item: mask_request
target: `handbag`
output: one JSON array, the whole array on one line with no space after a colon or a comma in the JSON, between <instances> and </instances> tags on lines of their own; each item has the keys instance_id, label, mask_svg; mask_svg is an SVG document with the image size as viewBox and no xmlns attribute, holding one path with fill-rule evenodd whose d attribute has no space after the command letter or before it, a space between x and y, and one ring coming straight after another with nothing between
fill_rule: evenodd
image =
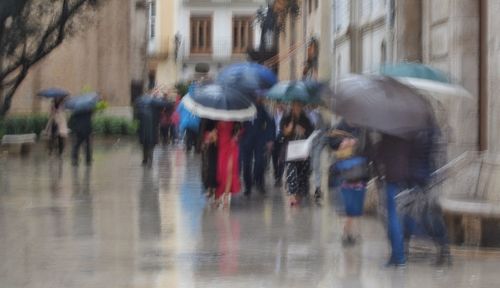
<instances>
[{"instance_id":1,"label":"handbag","mask_svg":"<svg viewBox=\"0 0 500 288\"><path fill-rule=\"evenodd\" d=\"M366 158L359 156L355 156L357 157L353 157L346 159L340 160L336 162L335 167L339 174L341 179L347 181L359 181L368 178L368 167Z\"/></svg>"}]
</instances>

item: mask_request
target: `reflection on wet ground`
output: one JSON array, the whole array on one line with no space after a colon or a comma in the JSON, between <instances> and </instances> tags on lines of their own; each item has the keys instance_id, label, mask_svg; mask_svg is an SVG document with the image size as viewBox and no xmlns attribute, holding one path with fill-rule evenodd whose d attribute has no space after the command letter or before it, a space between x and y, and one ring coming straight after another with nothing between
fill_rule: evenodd
<instances>
[{"instance_id":1,"label":"reflection on wet ground","mask_svg":"<svg viewBox=\"0 0 500 288\"><path fill-rule=\"evenodd\" d=\"M199 157L171 147L159 148L155 151L155 162L152 169L144 169L139 165L141 152L134 143L124 141L96 145L94 165L90 168L83 167L73 168L68 160L50 159L37 150L27 159L0 156L0 259L0 287L354 287L495 287L500 257L473 256L469 253L456 253L454 267L436 271L426 258L411 262L406 270L400 271L382 267L388 251L383 224L377 219L366 217L362 224L363 242L358 246L346 249L341 246L341 220L330 203L319 207L307 204L298 209L284 205L282 191L270 189L267 196L255 195L249 200L237 197L229 211L211 210L201 193Z\"/></svg>"}]
</instances>

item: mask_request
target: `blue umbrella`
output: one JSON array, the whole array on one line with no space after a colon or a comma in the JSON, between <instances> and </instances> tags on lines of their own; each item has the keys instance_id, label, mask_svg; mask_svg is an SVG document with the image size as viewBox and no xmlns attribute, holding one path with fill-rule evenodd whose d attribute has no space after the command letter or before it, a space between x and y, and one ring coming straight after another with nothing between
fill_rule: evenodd
<instances>
[{"instance_id":1,"label":"blue umbrella","mask_svg":"<svg viewBox=\"0 0 500 288\"><path fill-rule=\"evenodd\" d=\"M323 85L319 82L305 81L282 81L271 88L266 94L267 98L271 99L271 100L287 102L297 101L310 104L321 104L322 102L320 98L321 90L323 89Z\"/></svg>"},{"instance_id":2,"label":"blue umbrella","mask_svg":"<svg viewBox=\"0 0 500 288\"><path fill-rule=\"evenodd\" d=\"M449 79L444 72L441 71L426 65L415 63L398 63L400 64L385 65L381 67L380 72L383 75L393 77L395 78L400 77L404 77L425 79L430 80L447 83L451 83Z\"/></svg>"},{"instance_id":3,"label":"blue umbrella","mask_svg":"<svg viewBox=\"0 0 500 288\"><path fill-rule=\"evenodd\" d=\"M72 110L75 112L90 112L94 110L99 100L99 96L97 93L93 92L94 93L89 93L74 97L71 98L65 102L65 108Z\"/></svg>"},{"instance_id":4,"label":"blue umbrella","mask_svg":"<svg viewBox=\"0 0 500 288\"><path fill-rule=\"evenodd\" d=\"M186 98L186 96L185 96L180 103L177 108L177 112L179 115L179 129L182 134L186 129L188 129L192 131L198 131L199 129L200 122L200 118L191 113L190 111L186 109L186 107L184 103Z\"/></svg>"},{"instance_id":5,"label":"blue umbrella","mask_svg":"<svg viewBox=\"0 0 500 288\"><path fill-rule=\"evenodd\" d=\"M54 99L63 98L69 95L70 94L68 91L58 88L49 88L39 91L37 94L38 96L46 98L50 98Z\"/></svg>"},{"instance_id":6,"label":"blue umbrella","mask_svg":"<svg viewBox=\"0 0 500 288\"><path fill-rule=\"evenodd\" d=\"M278 82L278 79L274 72L262 65L254 63L237 63L229 66L221 71L216 82L224 86L227 85L242 91L247 94L252 95L256 90L269 89Z\"/></svg>"},{"instance_id":7,"label":"blue umbrella","mask_svg":"<svg viewBox=\"0 0 500 288\"><path fill-rule=\"evenodd\" d=\"M193 95L187 94L183 100L184 105L194 114L202 118L225 121L244 121L254 119L256 112L256 108L248 98L239 90L227 86L223 86L216 84L210 84L196 88Z\"/></svg>"},{"instance_id":8,"label":"blue umbrella","mask_svg":"<svg viewBox=\"0 0 500 288\"><path fill-rule=\"evenodd\" d=\"M136 107L140 108L144 107L165 108L171 108L174 106L172 102L168 101L165 99L158 97L154 97L150 95L143 95L138 98L135 102Z\"/></svg>"}]
</instances>

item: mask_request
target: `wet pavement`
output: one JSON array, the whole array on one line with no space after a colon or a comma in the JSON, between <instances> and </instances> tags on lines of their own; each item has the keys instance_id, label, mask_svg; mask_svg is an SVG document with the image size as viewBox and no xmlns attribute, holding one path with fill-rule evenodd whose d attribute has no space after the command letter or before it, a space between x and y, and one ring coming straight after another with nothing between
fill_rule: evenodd
<instances>
[{"instance_id":1,"label":"wet pavement","mask_svg":"<svg viewBox=\"0 0 500 288\"><path fill-rule=\"evenodd\" d=\"M322 207L306 204L299 208L290 208L285 204L282 191L270 187L266 197L254 194L250 201L236 196L229 211L210 209L201 193L199 156L171 147L156 149L152 170L140 167L140 149L134 142L118 141L96 144L93 167L73 168L67 156L64 160L50 159L38 150L27 158L0 156L0 275L0 287L283 287L455 287L497 287L500 256L494 253L454 250L454 264L451 268L437 269L430 265L431 257L414 257L405 270L384 269L388 246L380 219L365 217L362 222L362 241L357 247L341 248L342 221L328 200Z\"/></svg>"}]
</instances>

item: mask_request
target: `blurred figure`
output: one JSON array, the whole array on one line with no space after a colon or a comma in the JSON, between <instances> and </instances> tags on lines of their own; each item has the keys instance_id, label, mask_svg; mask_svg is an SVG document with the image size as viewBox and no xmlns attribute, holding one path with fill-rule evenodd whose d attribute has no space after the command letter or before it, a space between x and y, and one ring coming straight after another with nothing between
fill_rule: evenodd
<instances>
[{"instance_id":1,"label":"blurred figure","mask_svg":"<svg viewBox=\"0 0 500 288\"><path fill-rule=\"evenodd\" d=\"M286 175L287 187L290 198L290 204L293 206L298 204L301 198L309 193L310 160L309 159L301 161L295 161L287 162L286 167L287 174ZM281 122L281 129L285 138L285 144L289 141L307 139L312 133L314 129L311 123L303 109L303 103L296 101L292 103L292 110L288 115L284 116Z\"/></svg>"},{"instance_id":2,"label":"blurred figure","mask_svg":"<svg viewBox=\"0 0 500 288\"><path fill-rule=\"evenodd\" d=\"M143 149L143 156L142 165L150 167L152 166L152 162L154 147L158 143L159 125L159 109L154 107L150 105L146 105L143 107L139 107L136 109L137 115L136 115L139 122L138 136Z\"/></svg>"},{"instance_id":3,"label":"blurred figure","mask_svg":"<svg viewBox=\"0 0 500 288\"><path fill-rule=\"evenodd\" d=\"M160 129L162 141L162 145L166 145L170 143L174 143L176 136L174 124L172 122L172 114L173 114L171 110L166 108L161 109L160 120Z\"/></svg>"},{"instance_id":4,"label":"blurred figure","mask_svg":"<svg viewBox=\"0 0 500 288\"><path fill-rule=\"evenodd\" d=\"M271 154L274 137L275 129L274 123L264 106L262 97L257 96L255 103L257 114L255 120L244 122L241 136L240 145L241 159L245 189L244 196L250 196L254 183L261 194L265 194L265 183L264 176L267 160L266 162L267 155Z\"/></svg>"},{"instance_id":5,"label":"blurred figure","mask_svg":"<svg viewBox=\"0 0 500 288\"><path fill-rule=\"evenodd\" d=\"M203 135L203 141L201 149L202 157L202 179L207 198L213 198L215 195L215 191L217 187L217 161L218 157L217 144L217 122L212 120L206 119L202 119L202 128L201 134Z\"/></svg>"},{"instance_id":6,"label":"blurred figure","mask_svg":"<svg viewBox=\"0 0 500 288\"><path fill-rule=\"evenodd\" d=\"M57 147L59 157L64 153L65 139L69 133L68 129L65 115L63 106L64 98L57 98L53 100L49 119L44 133L49 136L49 142L48 144L49 154L52 154L53 150Z\"/></svg>"},{"instance_id":7,"label":"blurred figure","mask_svg":"<svg viewBox=\"0 0 500 288\"><path fill-rule=\"evenodd\" d=\"M239 173L239 144L240 124L235 122L229 122L219 121L217 124L217 145L218 149L217 164L217 188L215 192L215 200L217 204L226 208L230 206L231 195L239 192L241 188Z\"/></svg>"},{"instance_id":8,"label":"blurred figure","mask_svg":"<svg viewBox=\"0 0 500 288\"><path fill-rule=\"evenodd\" d=\"M330 137L330 145L332 149L337 150L335 167L338 172L342 182L340 187L341 197L343 202L346 219L344 225L342 241L344 246L350 246L356 244L359 234L356 218L362 216L366 191L366 185L369 179L368 168L369 145L369 140L366 129L355 127L343 120L338 125Z\"/></svg>"},{"instance_id":9,"label":"blurred figure","mask_svg":"<svg viewBox=\"0 0 500 288\"><path fill-rule=\"evenodd\" d=\"M317 105L313 105L308 112L308 116L314 126L315 130L320 130L321 132L314 140L311 157L314 179L315 188L314 197L316 201L320 200L322 196L321 187L322 174L321 163L321 154L328 141L325 131L326 131L328 127L324 121L320 111L320 107Z\"/></svg>"},{"instance_id":10,"label":"blurred figure","mask_svg":"<svg viewBox=\"0 0 500 288\"><path fill-rule=\"evenodd\" d=\"M422 210L425 215L417 215L418 219L405 215L403 211L398 211L396 198L401 191L408 189L413 193L424 193L418 190L425 189L434 169L432 155L435 143L435 135L438 128L432 128L417 134L411 139L404 139L383 133L379 146L377 163L382 166L385 176L388 223L388 232L392 253L387 265L392 266L405 266L407 257L406 253L410 238L417 230L421 229L431 237L438 247L437 265L451 264L451 258L448 237L441 210L438 203L429 200L428 203L414 203L426 207Z\"/></svg>"},{"instance_id":11,"label":"blurred figure","mask_svg":"<svg viewBox=\"0 0 500 288\"><path fill-rule=\"evenodd\" d=\"M281 130L281 126L280 124L285 112L285 107L281 102L277 102L275 107L273 115L275 128L275 139L272 150L272 159L274 178L274 183L275 187L280 187L282 182L282 178L284 170L284 149L282 149L284 142L284 138L283 134Z\"/></svg>"},{"instance_id":12,"label":"blurred figure","mask_svg":"<svg viewBox=\"0 0 500 288\"><path fill-rule=\"evenodd\" d=\"M79 162L79 150L81 145L84 144L85 145L86 159L86 164L90 165L92 161L91 136L92 129L92 111L86 112L79 112L73 113L69 121L70 127L73 134L72 160L73 166L78 166Z\"/></svg>"}]
</instances>

